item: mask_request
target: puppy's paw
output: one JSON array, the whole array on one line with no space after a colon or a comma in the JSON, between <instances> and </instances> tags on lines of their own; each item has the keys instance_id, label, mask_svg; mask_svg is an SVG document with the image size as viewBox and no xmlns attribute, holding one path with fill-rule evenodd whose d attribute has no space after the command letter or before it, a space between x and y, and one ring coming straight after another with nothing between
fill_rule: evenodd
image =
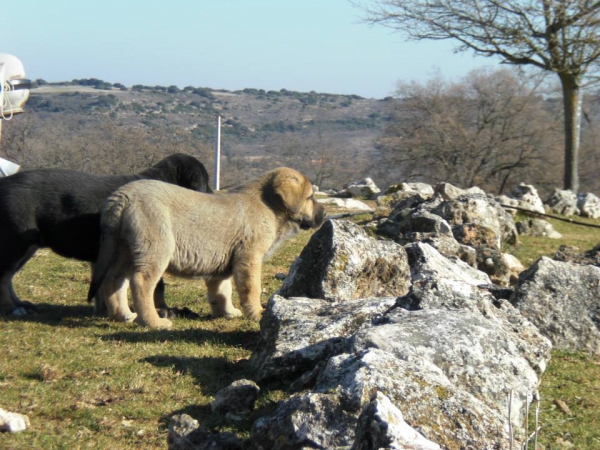
<instances>
[{"instance_id":1,"label":"puppy's paw","mask_svg":"<svg viewBox=\"0 0 600 450\"><path fill-rule=\"evenodd\" d=\"M235 308L234 308L226 313L222 316L228 319L231 319L242 316L243 315L241 311L239 309Z\"/></svg>"},{"instance_id":2,"label":"puppy's paw","mask_svg":"<svg viewBox=\"0 0 600 450\"><path fill-rule=\"evenodd\" d=\"M250 311L247 312L246 317L251 320L258 321L260 321L262 317L264 310L263 308L259 308L261 309L257 309Z\"/></svg>"},{"instance_id":3,"label":"puppy's paw","mask_svg":"<svg viewBox=\"0 0 600 450\"><path fill-rule=\"evenodd\" d=\"M135 321L138 324L142 326L147 326L148 328L155 329L168 329L172 328L172 324L171 320L164 318L160 318L155 321L149 322L151 323L146 323L138 318L136 318Z\"/></svg>"},{"instance_id":4,"label":"puppy's paw","mask_svg":"<svg viewBox=\"0 0 600 450\"><path fill-rule=\"evenodd\" d=\"M122 321L127 322L134 322L137 317L137 313L133 313L133 312L124 317Z\"/></svg>"},{"instance_id":5,"label":"puppy's paw","mask_svg":"<svg viewBox=\"0 0 600 450\"><path fill-rule=\"evenodd\" d=\"M127 312L129 313L118 313L111 316L109 318L117 322L132 322L136 319L137 315L138 314L131 312Z\"/></svg>"},{"instance_id":6,"label":"puppy's paw","mask_svg":"<svg viewBox=\"0 0 600 450\"><path fill-rule=\"evenodd\" d=\"M10 315L14 317L23 317L27 315L28 313L26 309L22 307L17 307L11 311Z\"/></svg>"}]
</instances>

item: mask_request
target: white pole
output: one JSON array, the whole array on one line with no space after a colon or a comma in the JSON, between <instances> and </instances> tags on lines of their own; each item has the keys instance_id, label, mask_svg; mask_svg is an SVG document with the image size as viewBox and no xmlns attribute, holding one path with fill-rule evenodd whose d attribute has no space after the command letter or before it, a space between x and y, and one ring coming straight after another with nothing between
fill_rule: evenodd
<instances>
[{"instance_id":1,"label":"white pole","mask_svg":"<svg viewBox=\"0 0 600 450\"><path fill-rule=\"evenodd\" d=\"M216 131L215 150L214 173L214 190L218 191L220 187L220 157L221 135L221 116L217 114L216 123Z\"/></svg>"}]
</instances>

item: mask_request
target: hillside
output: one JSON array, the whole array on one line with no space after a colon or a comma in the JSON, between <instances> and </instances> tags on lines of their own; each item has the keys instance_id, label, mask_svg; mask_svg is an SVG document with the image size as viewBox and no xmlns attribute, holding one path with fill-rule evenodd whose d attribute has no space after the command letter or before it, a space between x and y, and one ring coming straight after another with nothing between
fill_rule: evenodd
<instances>
[{"instance_id":1,"label":"hillside","mask_svg":"<svg viewBox=\"0 0 600 450\"><path fill-rule=\"evenodd\" d=\"M138 85L128 88L119 84L101 83L87 85L91 80L75 80L67 83L43 84L32 90L26 111L27 121L41 135L43 129L61 130L60 145L72 145L69 141L93 128L108 124L128 129L159 134L177 133L179 138L209 157L215 134L215 117L220 114L222 121L222 151L225 171L229 164L238 169L243 166L249 172L296 160L295 164L325 185L337 186L367 172L368 167L376 161L375 141L389 120L387 101L352 96L317 93L303 93L285 90L271 91L248 89L234 92L204 88L151 87ZM316 169L311 172L311 165L326 167L332 174L319 174ZM360 175L356 170L356 163L361 163ZM88 140L97 140L91 131Z\"/></svg>"}]
</instances>

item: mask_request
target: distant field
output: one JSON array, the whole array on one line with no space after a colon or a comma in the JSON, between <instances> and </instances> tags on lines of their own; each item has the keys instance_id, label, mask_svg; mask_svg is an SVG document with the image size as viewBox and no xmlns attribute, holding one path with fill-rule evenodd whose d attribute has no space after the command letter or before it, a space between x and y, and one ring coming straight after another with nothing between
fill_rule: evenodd
<instances>
[{"instance_id":1,"label":"distant field","mask_svg":"<svg viewBox=\"0 0 600 450\"><path fill-rule=\"evenodd\" d=\"M115 94L120 93L126 94L128 91L121 91L118 89L97 89L91 86L73 85L42 85L44 86L37 87L34 92L37 94L47 94L70 93L89 93L110 92Z\"/></svg>"},{"instance_id":2,"label":"distant field","mask_svg":"<svg viewBox=\"0 0 600 450\"><path fill-rule=\"evenodd\" d=\"M171 306L187 307L200 314L200 319L174 319L174 329L167 331L150 331L131 324L109 322L106 318L92 316L92 309L85 301L90 275L87 264L59 257L48 251L40 251L17 277L16 288L21 296L40 305L38 313L22 319L0 318L0 407L10 411L28 414L32 428L20 434L0 434L0 449L166 449L167 423L172 415L184 412L194 416L206 429L232 431L243 437L248 435L251 422L232 425L210 414L210 404L216 392L235 380L250 376L247 361L257 343L259 332L258 324L242 319L230 320L210 320L202 281L167 278L167 297ZM542 382L540 449L600 449L600 359L586 354L555 353ZM564 241L558 242L524 238L519 248L509 249L527 262L542 253L551 254L561 242L574 242L584 250L597 244L599 232L556 223L555 227L565 235ZM291 262L310 238L308 233L303 233L279 250L265 267L263 279L264 301L281 285L274 274L287 271ZM285 395L282 385L263 385L256 417L272 410ZM556 399L566 403L572 412L570 417L557 406Z\"/></svg>"}]
</instances>

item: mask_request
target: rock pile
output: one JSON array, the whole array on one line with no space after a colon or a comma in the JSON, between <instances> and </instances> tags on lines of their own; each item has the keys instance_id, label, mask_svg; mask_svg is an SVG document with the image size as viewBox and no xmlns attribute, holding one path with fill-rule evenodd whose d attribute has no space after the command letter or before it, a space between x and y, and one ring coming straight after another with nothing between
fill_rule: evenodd
<instances>
[{"instance_id":1,"label":"rock pile","mask_svg":"<svg viewBox=\"0 0 600 450\"><path fill-rule=\"evenodd\" d=\"M293 264L279 292L270 298L261 323L261 339L250 361L256 383L263 384L274 380L287 385L291 396L270 413L254 420L248 441L242 443L230 434L207 434L187 415L173 417L169 437L170 448L201 449L236 449L345 448L355 450L379 448L444 449L507 449L511 439L523 443L531 431L526 428L526 409L535 395L553 347L600 352L600 251L594 249L581 256L568 249L561 249L554 260L543 258L526 271L518 261L501 251L502 243L516 241L518 228L497 200L475 189L464 191L444 183L429 189L405 184L378 200L378 211L388 208L390 214L378 217L371 227L392 240L377 240L353 222L330 220L318 230ZM214 413L248 417L260 388L245 379L219 393L213 405ZM541 203L533 186L521 185L513 200L538 211ZM538 228L551 232L538 222L530 222L529 229Z\"/></svg>"},{"instance_id":2,"label":"rock pile","mask_svg":"<svg viewBox=\"0 0 600 450\"><path fill-rule=\"evenodd\" d=\"M501 448L508 440L508 393L513 392L511 424L513 430L523 436L525 405L531 400L550 355L551 343L506 300L496 299L488 289L491 283L487 275L461 261L447 259L427 243L415 242L405 247L410 270L410 290L406 295L356 298L353 289L343 296L285 297L277 295L270 299L261 327L261 341L251 360L259 382L274 379L288 379L295 394L271 415L257 420L252 427L251 442L258 449L293 448L332 448L339 447L364 448L373 438L373 430L393 430L382 437L391 448L412 445L416 448ZM332 271L312 270L309 264L302 264L289 274L289 284L302 283L311 294L324 292L321 287L335 277ZM323 248L327 242L340 242L342 238L324 239L332 230L323 229L314 234L303 256L332 253ZM333 225L339 234L347 234L346 242L352 239L352 225ZM376 411L392 407L393 415L383 415ZM385 260L385 249L379 258Z\"/></svg>"},{"instance_id":3,"label":"rock pile","mask_svg":"<svg viewBox=\"0 0 600 450\"><path fill-rule=\"evenodd\" d=\"M377 227L380 233L403 245L417 241L427 243L449 258L459 259L489 274L495 284L508 285L515 282L518 275L524 268L513 258L500 252L502 242L515 243L518 235L512 216L505 211L496 200L485 195L475 188L465 192L446 183L435 186L435 196L427 199L418 194L404 199L397 204L388 217L380 220Z\"/></svg>"}]
</instances>

